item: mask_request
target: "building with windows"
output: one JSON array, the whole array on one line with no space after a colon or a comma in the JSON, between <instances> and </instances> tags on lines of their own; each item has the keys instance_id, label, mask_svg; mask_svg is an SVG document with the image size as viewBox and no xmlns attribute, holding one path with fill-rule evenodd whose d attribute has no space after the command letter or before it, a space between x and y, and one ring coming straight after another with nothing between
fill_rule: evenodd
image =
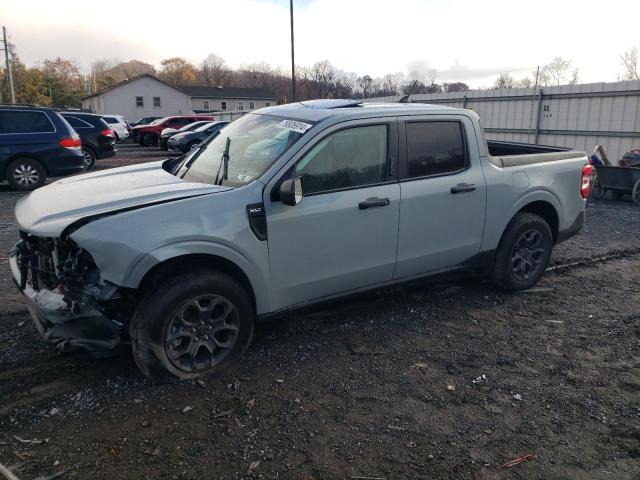
<instances>
[{"instance_id":1,"label":"building with windows","mask_svg":"<svg viewBox=\"0 0 640 480\"><path fill-rule=\"evenodd\" d=\"M277 98L264 90L255 88L192 86L177 87L150 74L143 74L111 86L91 94L82 99L82 108L98 114L109 114L122 115L128 121L134 121L140 117L179 115L214 112L245 112L277 104Z\"/></svg>"}]
</instances>

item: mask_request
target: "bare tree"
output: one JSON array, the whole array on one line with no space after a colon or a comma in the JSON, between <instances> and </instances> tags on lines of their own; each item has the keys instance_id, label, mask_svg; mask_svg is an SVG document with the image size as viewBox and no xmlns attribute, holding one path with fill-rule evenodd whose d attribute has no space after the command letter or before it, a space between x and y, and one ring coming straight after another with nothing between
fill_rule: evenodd
<instances>
[{"instance_id":1,"label":"bare tree","mask_svg":"<svg viewBox=\"0 0 640 480\"><path fill-rule=\"evenodd\" d=\"M638 47L633 47L621 55L621 62L623 66L624 70L622 80L640 80L640 64L638 51Z\"/></svg>"},{"instance_id":2,"label":"bare tree","mask_svg":"<svg viewBox=\"0 0 640 480\"><path fill-rule=\"evenodd\" d=\"M229 70L224 59L214 53L211 53L201 62L198 74L199 79L208 86L222 86L229 77Z\"/></svg>"},{"instance_id":3,"label":"bare tree","mask_svg":"<svg viewBox=\"0 0 640 480\"><path fill-rule=\"evenodd\" d=\"M562 57L555 57L552 62L544 66L540 69L539 80L539 85L552 86L556 86L566 84L575 84L578 80L578 69L572 69L572 61L563 59Z\"/></svg>"},{"instance_id":4,"label":"bare tree","mask_svg":"<svg viewBox=\"0 0 640 480\"><path fill-rule=\"evenodd\" d=\"M516 87L516 81L510 74L505 72L506 73L501 73L494 83L494 89L510 89Z\"/></svg>"},{"instance_id":5,"label":"bare tree","mask_svg":"<svg viewBox=\"0 0 640 480\"><path fill-rule=\"evenodd\" d=\"M317 98L326 98L333 87L333 83L335 76L335 69L328 60L324 60L315 63L309 70L310 76L316 87Z\"/></svg>"}]
</instances>

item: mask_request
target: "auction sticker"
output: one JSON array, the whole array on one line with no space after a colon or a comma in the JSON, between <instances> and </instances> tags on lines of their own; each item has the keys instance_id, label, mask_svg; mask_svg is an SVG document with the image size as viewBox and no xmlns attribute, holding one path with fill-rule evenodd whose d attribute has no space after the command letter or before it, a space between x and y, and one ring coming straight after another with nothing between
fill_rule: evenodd
<instances>
[{"instance_id":1,"label":"auction sticker","mask_svg":"<svg viewBox=\"0 0 640 480\"><path fill-rule=\"evenodd\" d=\"M277 128L289 130L300 133L304 133L314 125L308 124L303 122L291 120L284 120L274 126Z\"/></svg>"}]
</instances>

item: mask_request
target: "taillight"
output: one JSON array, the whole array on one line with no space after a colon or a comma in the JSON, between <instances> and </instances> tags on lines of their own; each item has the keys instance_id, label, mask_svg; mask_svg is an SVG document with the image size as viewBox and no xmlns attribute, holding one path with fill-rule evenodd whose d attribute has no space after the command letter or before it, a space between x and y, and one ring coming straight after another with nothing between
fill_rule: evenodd
<instances>
[{"instance_id":1,"label":"taillight","mask_svg":"<svg viewBox=\"0 0 640 480\"><path fill-rule=\"evenodd\" d=\"M100 135L105 136L115 136L113 130L109 129L105 129L100 132Z\"/></svg>"},{"instance_id":2,"label":"taillight","mask_svg":"<svg viewBox=\"0 0 640 480\"><path fill-rule=\"evenodd\" d=\"M593 170L592 164L585 164L582 169L580 190L580 194L583 199L587 198L589 194L591 186L590 181Z\"/></svg>"},{"instance_id":3,"label":"taillight","mask_svg":"<svg viewBox=\"0 0 640 480\"><path fill-rule=\"evenodd\" d=\"M59 145L64 148L73 149L81 149L81 139L79 138L73 138L65 137L67 138L63 138L59 141Z\"/></svg>"}]
</instances>

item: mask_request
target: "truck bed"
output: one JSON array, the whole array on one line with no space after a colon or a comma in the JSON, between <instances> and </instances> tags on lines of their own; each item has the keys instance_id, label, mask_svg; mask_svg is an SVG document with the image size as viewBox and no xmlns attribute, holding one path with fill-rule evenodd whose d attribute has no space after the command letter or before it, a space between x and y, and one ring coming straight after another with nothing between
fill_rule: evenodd
<instances>
[{"instance_id":1,"label":"truck bed","mask_svg":"<svg viewBox=\"0 0 640 480\"><path fill-rule=\"evenodd\" d=\"M569 148L501 141L491 140L487 140L488 157L489 161L493 164L500 167L506 167L526 165L548 162L567 159L585 157L585 152L573 150Z\"/></svg>"}]
</instances>

